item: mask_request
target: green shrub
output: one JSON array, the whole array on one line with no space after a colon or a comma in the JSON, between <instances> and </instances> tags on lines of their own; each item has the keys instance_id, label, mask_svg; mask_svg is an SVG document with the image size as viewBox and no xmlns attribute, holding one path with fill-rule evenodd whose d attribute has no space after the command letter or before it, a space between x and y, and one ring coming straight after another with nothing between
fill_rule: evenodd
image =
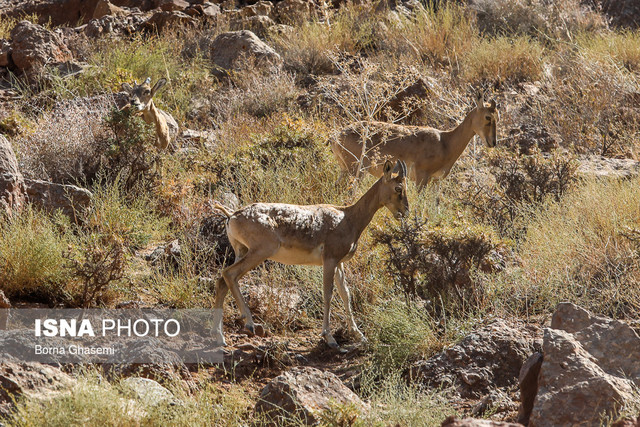
<instances>
[{"instance_id":1,"label":"green shrub","mask_svg":"<svg viewBox=\"0 0 640 427\"><path fill-rule=\"evenodd\" d=\"M64 230L63 224L65 220L62 216L50 217L27 206L23 212L16 216L4 219L0 225L0 287L9 297L16 296L33 296L42 297L51 301L59 300L64 298L64 288L70 278L70 272L66 269L63 254L74 242L74 238L70 232Z\"/></svg>"},{"instance_id":2,"label":"green shrub","mask_svg":"<svg viewBox=\"0 0 640 427\"><path fill-rule=\"evenodd\" d=\"M371 308L371 312L367 316L366 321L369 326L366 330L370 345L371 355L374 365L378 368L381 375L387 374L402 367L407 363L426 355L432 354L439 344L434 328L434 323L423 308L418 307L415 303L403 301L397 298L390 298Z\"/></svg>"},{"instance_id":3,"label":"green shrub","mask_svg":"<svg viewBox=\"0 0 640 427\"><path fill-rule=\"evenodd\" d=\"M129 191L137 186L139 191L142 186L148 189L153 186L153 181L157 179L160 157L155 147L155 133L152 125L146 124L140 116L132 108L120 110L113 108L105 121L106 127L110 130L110 135L107 140L108 149L106 153L106 170L109 174L111 180L119 180L122 184L124 190Z\"/></svg>"},{"instance_id":4,"label":"green shrub","mask_svg":"<svg viewBox=\"0 0 640 427\"><path fill-rule=\"evenodd\" d=\"M236 147L227 153L222 152L214 154L208 165L212 173L213 186L223 188L236 194L243 203L262 202L272 202L304 204L340 202L339 196L343 190L339 181L339 170L319 128L315 123L308 123L302 120L292 120L285 116L284 120L271 131L264 134L252 134L249 144Z\"/></svg>"}]
</instances>

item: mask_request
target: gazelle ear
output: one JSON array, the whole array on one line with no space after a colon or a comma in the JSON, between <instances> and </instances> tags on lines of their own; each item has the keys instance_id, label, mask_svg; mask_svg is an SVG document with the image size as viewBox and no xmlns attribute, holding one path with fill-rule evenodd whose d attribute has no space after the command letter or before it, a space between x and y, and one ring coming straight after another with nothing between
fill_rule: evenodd
<instances>
[{"instance_id":1,"label":"gazelle ear","mask_svg":"<svg viewBox=\"0 0 640 427\"><path fill-rule=\"evenodd\" d=\"M165 78L161 78L163 79L158 80L151 90L152 94L153 95L168 82L167 81Z\"/></svg>"},{"instance_id":2,"label":"gazelle ear","mask_svg":"<svg viewBox=\"0 0 640 427\"><path fill-rule=\"evenodd\" d=\"M478 92L477 96L476 97L476 106L481 107L484 105L484 96L482 92Z\"/></svg>"},{"instance_id":3,"label":"gazelle ear","mask_svg":"<svg viewBox=\"0 0 640 427\"><path fill-rule=\"evenodd\" d=\"M383 172L384 180L389 182L392 178L392 173L393 165L391 161L390 160L386 160L383 167Z\"/></svg>"},{"instance_id":4,"label":"gazelle ear","mask_svg":"<svg viewBox=\"0 0 640 427\"><path fill-rule=\"evenodd\" d=\"M401 179L405 177L406 175L406 165L403 161L399 160L398 160L395 165L393 169L393 173L398 173L398 178Z\"/></svg>"},{"instance_id":5,"label":"gazelle ear","mask_svg":"<svg viewBox=\"0 0 640 427\"><path fill-rule=\"evenodd\" d=\"M489 106L490 111L495 111L497 106L495 99L492 99L490 102L490 108Z\"/></svg>"},{"instance_id":6,"label":"gazelle ear","mask_svg":"<svg viewBox=\"0 0 640 427\"><path fill-rule=\"evenodd\" d=\"M129 83L124 82L124 83L121 84L121 88L125 91L129 93L130 93L134 90L133 89Z\"/></svg>"}]
</instances>

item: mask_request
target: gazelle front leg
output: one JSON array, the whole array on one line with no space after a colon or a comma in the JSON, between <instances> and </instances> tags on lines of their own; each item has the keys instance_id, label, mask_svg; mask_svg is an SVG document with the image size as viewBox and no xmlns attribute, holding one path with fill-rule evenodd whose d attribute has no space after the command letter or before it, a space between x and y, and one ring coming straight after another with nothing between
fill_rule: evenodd
<instances>
[{"instance_id":1,"label":"gazelle front leg","mask_svg":"<svg viewBox=\"0 0 640 427\"><path fill-rule=\"evenodd\" d=\"M346 285L345 281L343 263L340 263L336 269L336 282L338 289L340 295L346 310L348 316L349 328L350 332L355 335L359 338L360 342L366 342L366 339L362 332L360 331L355 322L351 306L351 296L349 290Z\"/></svg>"},{"instance_id":2,"label":"gazelle front leg","mask_svg":"<svg viewBox=\"0 0 640 427\"><path fill-rule=\"evenodd\" d=\"M332 296L333 292L334 280L337 264L336 260L324 260L323 267L323 287L324 307L324 311L322 335L325 339L329 347L336 349L339 347L331 333L330 328L330 313Z\"/></svg>"}]
</instances>

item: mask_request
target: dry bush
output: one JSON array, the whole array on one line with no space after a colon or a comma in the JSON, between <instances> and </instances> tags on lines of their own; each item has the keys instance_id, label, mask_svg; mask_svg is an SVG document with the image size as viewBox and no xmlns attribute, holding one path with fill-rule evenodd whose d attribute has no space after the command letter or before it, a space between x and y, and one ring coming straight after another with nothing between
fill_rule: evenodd
<instances>
[{"instance_id":1,"label":"dry bush","mask_svg":"<svg viewBox=\"0 0 640 427\"><path fill-rule=\"evenodd\" d=\"M471 18L463 5L452 2L447 2L436 8L432 7L418 13L413 17L399 17L399 21L389 20L389 30L384 41L385 50L390 52L394 55L410 55L422 62L435 68L447 67L451 69L458 69L458 58L470 49L478 36L478 32Z\"/></svg>"},{"instance_id":2,"label":"dry bush","mask_svg":"<svg viewBox=\"0 0 640 427\"><path fill-rule=\"evenodd\" d=\"M474 215L497 229L501 234L516 237L524 231L523 216L527 215L532 205L539 204L551 197L557 201L578 181L576 172L578 164L575 158L568 153L557 150L550 153L543 153L534 148L529 155L520 155L508 149L494 150L489 157L489 177L484 176L484 180L475 180L465 185L458 199L462 204L470 208Z\"/></svg>"},{"instance_id":3,"label":"dry bush","mask_svg":"<svg viewBox=\"0 0 640 427\"><path fill-rule=\"evenodd\" d=\"M368 2L361 4L350 4L337 11L334 16L325 22L313 21L304 23L288 32L271 36L271 41L278 52L282 54L286 67L302 75L316 75L333 74L337 71L331 58L332 52L339 52L347 54L356 54L364 52L370 52L378 48L381 28L378 23L381 16L375 12L373 3Z\"/></svg>"},{"instance_id":4,"label":"dry bush","mask_svg":"<svg viewBox=\"0 0 640 427\"><path fill-rule=\"evenodd\" d=\"M80 282L79 288L72 297L75 301L71 304L84 308L89 308L96 303L104 302L110 289L109 288L113 283L123 278L126 266L127 266L125 248L121 239L116 236L98 236L94 235L88 237L88 241L83 244L83 247L78 257L70 250L63 255L67 261L66 267L70 270L73 277Z\"/></svg>"},{"instance_id":5,"label":"dry bush","mask_svg":"<svg viewBox=\"0 0 640 427\"><path fill-rule=\"evenodd\" d=\"M505 245L491 228L476 224L471 224L465 221L443 222L426 226L426 221L415 215L408 220L391 227L388 231L376 232L375 243L383 245L387 253L386 266L389 273L402 291L410 297L418 296L428 302L430 311L438 315L442 309L447 311L469 305L475 306L483 297L483 290L471 276L471 271L480 268L490 271L502 267L495 264L490 254Z\"/></svg>"},{"instance_id":6,"label":"dry bush","mask_svg":"<svg viewBox=\"0 0 640 427\"><path fill-rule=\"evenodd\" d=\"M552 134L557 135L562 146L580 154L598 154L606 156L620 156L631 157L637 148L640 131L640 110L633 104L633 94L640 92L639 82L634 76L610 66L603 65L589 60L580 54L576 55L570 52L557 53L557 67L553 75L549 76L539 94L529 100L529 112L536 122L544 124Z\"/></svg>"},{"instance_id":7,"label":"dry bush","mask_svg":"<svg viewBox=\"0 0 640 427\"><path fill-rule=\"evenodd\" d=\"M537 42L527 37L498 37L494 39L485 38L479 41L462 56L461 61L462 78L474 84L483 83L498 86L523 82L539 80L543 72L544 48Z\"/></svg>"},{"instance_id":8,"label":"dry bush","mask_svg":"<svg viewBox=\"0 0 640 427\"><path fill-rule=\"evenodd\" d=\"M626 32L613 32L596 35L591 34L580 37L577 41L586 59L606 65L613 64L621 69L625 69L631 72L640 72L640 33L628 31Z\"/></svg>"},{"instance_id":9,"label":"dry bush","mask_svg":"<svg viewBox=\"0 0 640 427\"><path fill-rule=\"evenodd\" d=\"M70 278L70 272L65 268L63 254L75 241L73 234L65 231L63 216L50 217L29 207L18 215L10 218L5 218L0 224L0 283L0 288L7 296L38 297L50 302L58 302L66 298L65 288Z\"/></svg>"},{"instance_id":10,"label":"dry bush","mask_svg":"<svg viewBox=\"0 0 640 427\"><path fill-rule=\"evenodd\" d=\"M478 27L483 32L496 35L525 35L544 38L548 37L564 39L571 39L574 34L587 31L592 32L607 28L605 18L592 10L579 0L564 0L558 1L536 0L473 0L470 6L477 14Z\"/></svg>"},{"instance_id":11,"label":"dry bush","mask_svg":"<svg viewBox=\"0 0 640 427\"><path fill-rule=\"evenodd\" d=\"M114 104L113 98L109 94L88 98L78 98L68 101L60 101L51 111L42 111L37 120L20 136L14 140L21 169L27 177L50 180L56 182L66 182L75 183L89 181L94 177L99 167L101 156L106 148L103 136L102 119Z\"/></svg>"},{"instance_id":12,"label":"dry bush","mask_svg":"<svg viewBox=\"0 0 640 427\"><path fill-rule=\"evenodd\" d=\"M274 70L270 73L265 74L254 68L249 67L232 74L230 85L215 92L203 107L194 112L192 116L199 116L201 121L212 121L217 125L239 115L248 114L257 117L269 116L277 112L285 111L290 108L292 102L299 93L296 87L294 75L282 70Z\"/></svg>"}]
</instances>

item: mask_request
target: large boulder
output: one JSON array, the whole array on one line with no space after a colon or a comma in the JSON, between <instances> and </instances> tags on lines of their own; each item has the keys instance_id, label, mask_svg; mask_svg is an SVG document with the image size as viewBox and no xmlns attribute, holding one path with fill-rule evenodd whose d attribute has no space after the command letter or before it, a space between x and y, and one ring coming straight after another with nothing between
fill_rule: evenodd
<instances>
[{"instance_id":1,"label":"large boulder","mask_svg":"<svg viewBox=\"0 0 640 427\"><path fill-rule=\"evenodd\" d=\"M211 44L210 48L212 61L220 67L229 70L239 68L239 60L244 57L255 62L256 65L263 66L280 66L282 63L282 57L269 46L259 39L252 31L245 30L222 33L215 38Z\"/></svg>"},{"instance_id":2,"label":"large boulder","mask_svg":"<svg viewBox=\"0 0 640 427\"><path fill-rule=\"evenodd\" d=\"M7 416L13 407L16 398L23 396L35 399L47 400L70 390L76 382L73 378L56 368L50 366L37 363L16 363L4 361L0 366L0 416Z\"/></svg>"},{"instance_id":3,"label":"large boulder","mask_svg":"<svg viewBox=\"0 0 640 427\"><path fill-rule=\"evenodd\" d=\"M69 61L73 59L70 51L63 42L63 38L57 33L50 31L39 25L26 21L20 21L13 29L10 34L11 38L11 58L16 68L20 71L30 74L38 71L46 65L54 65Z\"/></svg>"},{"instance_id":4,"label":"large boulder","mask_svg":"<svg viewBox=\"0 0 640 427\"><path fill-rule=\"evenodd\" d=\"M527 359L540 346L539 331L535 328L521 324L510 324L503 320L499 319L467 336L460 342L429 359L414 363L405 373L406 378L422 382L431 387L453 387L462 398L479 398L487 395L490 391L515 385L522 366Z\"/></svg>"},{"instance_id":5,"label":"large boulder","mask_svg":"<svg viewBox=\"0 0 640 427\"><path fill-rule=\"evenodd\" d=\"M89 190L72 185L59 184L46 181L26 179L25 181L26 191L29 202L48 212L52 212L60 210L66 215L77 222L81 222L91 205L93 195Z\"/></svg>"},{"instance_id":6,"label":"large boulder","mask_svg":"<svg viewBox=\"0 0 640 427\"><path fill-rule=\"evenodd\" d=\"M260 398L255 407L256 412L264 414L279 425L291 419L292 416L297 417L307 424L314 424L320 421L319 415L325 410L330 408L332 404L353 404L357 409L364 411L368 410L368 405L361 400L355 393L345 386L335 374L321 371L315 368L307 367L296 367L275 378L262 390Z\"/></svg>"},{"instance_id":7,"label":"large boulder","mask_svg":"<svg viewBox=\"0 0 640 427\"><path fill-rule=\"evenodd\" d=\"M640 354L640 338L630 326L620 321L594 316L583 309L571 303L561 303L552 317L551 327L544 330L543 360L538 377L538 389L528 426L535 427L565 425L600 426L603 417L611 416L626 402L632 402L634 392L640 384L640 359L633 356Z\"/></svg>"},{"instance_id":8,"label":"large boulder","mask_svg":"<svg viewBox=\"0 0 640 427\"><path fill-rule=\"evenodd\" d=\"M10 214L21 209L25 199L25 189L23 177L19 170L17 159L10 143L4 136L0 134L0 202L6 214Z\"/></svg>"}]
</instances>

